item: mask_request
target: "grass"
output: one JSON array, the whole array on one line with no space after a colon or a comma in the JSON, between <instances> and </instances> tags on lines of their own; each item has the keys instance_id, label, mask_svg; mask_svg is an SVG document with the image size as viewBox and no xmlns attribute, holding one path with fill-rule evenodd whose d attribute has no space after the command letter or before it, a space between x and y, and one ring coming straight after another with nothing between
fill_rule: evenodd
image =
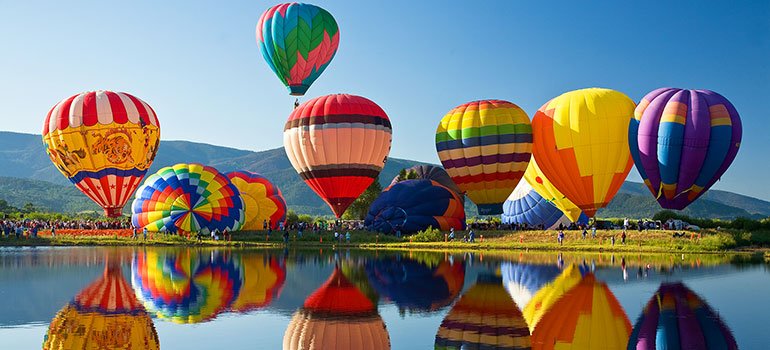
<instances>
[{"instance_id":1,"label":"grass","mask_svg":"<svg viewBox=\"0 0 770 350\"><path fill-rule=\"evenodd\" d=\"M595 239L589 236L583 240L580 231L565 231L566 236L563 245L558 244L555 231L528 231L522 232L500 231L477 231L476 243L468 243L457 240L445 242L442 233L432 232L397 238L391 235L385 235L362 231L351 231L351 242L334 242L333 233L327 232L319 233L305 232L300 238L295 231L290 234L290 244L294 246L319 247L337 246L348 247L370 248L467 250L544 250L610 252L720 252L770 247L770 232L749 232L725 230L719 231L708 230L701 232L700 236L688 233L686 237L676 238L672 237L672 231L629 231L625 244L621 243L621 230L599 230ZM39 238L0 238L0 246L129 246L133 245L170 246L223 246L246 247L274 247L283 245L282 235L277 231L268 237L265 232L234 232L231 241L205 239L201 242L180 236L152 235L145 241L141 237L136 241L128 237L96 235L80 235L74 236L58 235L54 238L42 232ZM616 238L615 245L612 244L611 236ZM458 232L457 237L461 239L463 233Z\"/></svg>"}]
</instances>

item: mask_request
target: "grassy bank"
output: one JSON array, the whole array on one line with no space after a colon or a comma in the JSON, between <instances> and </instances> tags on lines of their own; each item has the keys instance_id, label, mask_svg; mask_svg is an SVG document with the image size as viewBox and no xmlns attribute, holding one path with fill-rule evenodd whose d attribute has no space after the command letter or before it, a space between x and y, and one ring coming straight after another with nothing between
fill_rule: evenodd
<instances>
[{"instance_id":1,"label":"grassy bank","mask_svg":"<svg viewBox=\"0 0 770 350\"><path fill-rule=\"evenodd\" d=\"M688 233L683 237L672 237L672 231L629 231L625 244L621 240L621 230L603 230L598 232L596 238L592 238L589 231L588 237L583 239L580 231L567 231L563 244L557 243L555 231L483 231L477 232L475 243L461 242L462 233L458 233L456 241L445 241L445 233L430 231L400 238L362 231L352 231L350 242L335 241L332 233L306 233L300 237L293 231L290 236L290 245L311 247L338 246L368 248L476 250L540 250L632 252L721 252L737 250L767 249L770 245L770 232L759 231L753 232L730 230L715 231L709 230L699 233ZM36 238L0 238L0 246L192 246L274 247L283 245L283 237L275 232L268 237L265 232L235 232L230 240L217 240L205 239L201 241L178 236L150 235L146 241L141 236L135 240L129 237L98 235L58 235L52 238L46 231ZM612 239L613 235L616 241L613 246Z\"/></svg>"}]
</instances>

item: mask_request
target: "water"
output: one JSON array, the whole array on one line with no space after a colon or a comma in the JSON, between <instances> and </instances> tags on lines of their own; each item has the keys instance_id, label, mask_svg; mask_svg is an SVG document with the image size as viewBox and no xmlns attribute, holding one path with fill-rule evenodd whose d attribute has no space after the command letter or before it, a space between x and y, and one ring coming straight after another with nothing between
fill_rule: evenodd
<instances>
[{"instance_id":1,"label":"water","mask_svg":"<svg viewBox=\"0 0 770 350\"><path fill-rule=\"evenodd\" d=\"M675 322L664 329L683 338L701 334L700 328L714 327L705 333L718 341L732 335L742 349L766 349L770 339L770 303L770 267L760 259L747 256L648 255L531 253L471 254L411 251L333 250L234 250L186 248L0 248L0 337L3 349L37 349L49 344L63 348L108 348L119 343L127 349L299 349L312 342L314 349L429 349L460 344L465 339L465 349L480 344L551 341L549 329L570 335L567 342L601 344L603 348L624 348L612 342L626 339L625 317L633 328L649 300L663 308L659 319L649 315L644 319ZM678 316L666 318L666 302L684 299L690 289L690 304L680 303ZM529 337L526 314L537 315L542 309L535 333ZM662 283L671 291L655 295ZM540 297L552 292L553 304ZM703 317L709 306L715 315Z\"/></svg>"}]
</instances>

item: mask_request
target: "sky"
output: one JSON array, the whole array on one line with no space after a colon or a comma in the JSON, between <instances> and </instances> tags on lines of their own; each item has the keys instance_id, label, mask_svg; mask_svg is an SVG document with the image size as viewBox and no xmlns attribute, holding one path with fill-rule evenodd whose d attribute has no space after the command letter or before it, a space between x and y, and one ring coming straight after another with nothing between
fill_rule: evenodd
<instances>
[{"instance_id":1,"label":"sky","mask_svg":"<svg viewBox=\"0 0 770 350\"><path fill-rule=\"evenodd\" d=\"M564 92L585 87L603 87L619 90L638 102L647 92L663 86L714 90L729 98L741 114L744 130L742 146L734 164L714 187L770 200L770 184L765 180L770 172L770 129L767 106L770 102L770 1L721 2L681 1L670 3L631 1L455 1L396 1L314 1L332 13L340 27L340 45L335 59L300 101L331 93L349 93L364 96L378 103L388 114L394 127L391 157L438 163L434 142L435 128L443 115L457 105L477 99L505 99L519 105L531 116L548 100ZM263 60L255 38L255 26L261 13L276 3L260 1L22 1L0 0L0 104L3 110L1 130L40 134L47 111L59 100L82 91L102 89L129 92L151 104L159 116L163 140L187 140L256 151L281 147L283 126L295 102ZM633 169L628 180L641 181Z\"/></svg>"}]
</instances>

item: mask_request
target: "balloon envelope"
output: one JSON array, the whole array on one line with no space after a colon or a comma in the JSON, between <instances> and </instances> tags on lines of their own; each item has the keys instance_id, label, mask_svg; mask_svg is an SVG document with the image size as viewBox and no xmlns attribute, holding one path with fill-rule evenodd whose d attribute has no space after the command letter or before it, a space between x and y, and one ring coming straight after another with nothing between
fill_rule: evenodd
<instances>
[{"instance_id":1,"label":"balloon envelope","mask_svg":"<svg viewBox=\"0 0 770 350\"><path fill-rule=\"evenodd\" d=\"M151 164L158 148L160 131L158 119L151 107L143 101L127 93L106 91L94 91L74 95L59 102L49 111L45 121L42 134L46 152L58 170L72 182L76 187L104 209L107 216L116 217L122 215L122 209L140 183Z\"/></svg>"},{"instance_id":2,"label":"balloon envelope","mask_svg":"<svg viewBox=\"0 0 770 350\"><path fill-rule=\"evenodd\" d=\"M264 229L264 223L269 223L272 229L278 228L280 223L285 222L286 218L287 206L279 188L272 183L267 178L256 173L245 171L234 171L226 174L234 186L238 189L244 204L244 223L241 227L242 230L252 231Z\"/></svg>"},{"instance_id":3,"label":"balloon envelope","mask_svg":"<svg viewBox=\"0 0 770 350\"><path fill-rule=\"evenodd\" d=\"M285 332L283 340L283 349L292 350L336 349L341 350L368 349L376 350L390 349L390 343L388 331L382 319L377 313L377 308L356 286L348 281L339 268L335 268L334 272L327 281L307 298L302 308L297 311L292 318Z\"/></svg>"},{"instance_id":4,"label":"balloon envelope","mask_svg":"<svg viewBox=\"0 0 770 350\"><path fill-rule=\"evenodd\" d=\"M524 310L532 298L543 286L552 281L561 274L561 270L557 267L552 265L539 265L503 262L500 267L503 284L520 309Z\"/></svg>"},{"instance_id":5,"label":"balloon envelope","mask_svg":"<svg viewBox=\"0 0 770 350\"><path fill-rule=\"evenodd\" d=\"M558 227L561 225L567 226L572 222L561 210L538 194L526 181L522 181L517 186L503 205L503 213L501 217L502 224L525 224L531 227L541 227L546 230L550 230ZM577 223L582 224L588 224L588 219L584 214L578 218Z\"/></svg>"},{"instance_id":6,"label":"balloon envelope","mask_svg":"<svg viewBox=\"0 0 770 350\"><path fill-rule=\"evenodd\" d=\"M239 312L245 312L262 308L268 306L274 299L278 297L286 278L286 272L285 263L274 257L260 254L254 254L245 252L239 256L242 281L241 288L236 299L235 299L230 307L231 310Z\"/></svg>"},{"instance_id":7,"label":"balloon envelope","mask_svg":"<svg viewBox=\"0 0 770 350\"><path fill-rule=\"evenodd\" d=\"M457 186L446 171L442 167L431 165L416 165L406 169L404 169L407 174L411 174L416 179L425 179L434 181L445 187L449 188L463 198L462 191ZM402 179L398 176L396 176L389 185L391 186L401 181L408 180L406 179Z\"/></svg>"},{"instance_id":8,"label":"balloon envelope","mask_svg":"<svg viewBox=\"0 0 770 350\"><path fill-rule=\"evenodd\" d=\"M502 214L502 204L522 177L531 156L532 146L532 130L529 118L523 110L513 103L499 100L483 100L463 104L453 109L442 118L436 130L436 149L443 166L457 185L478 207L480 215Z\"/></svg>"},{"instance_id":9,"label":"balloon envelope","mask_svg":"<svg viewBox=\"0 0 770 350\"><path fill-rule=\"evenodd\" d=\"M631 331L631 325L625 312L620 304L605 283L597 281L592 273L588 273L573 287L565 292L542 317L535 327L531 337L532 349L621 349L627 345Z\"/></svg>"},{"instance_id":10,"label":"balloon envelope","mask_svg":"<svg viewBox=\"0 0 770 350\"><path fill-rule=\"evenodd\" d=\"M651 92L644 97L635 110L635 116L629 126L629 145L636 167L647 186L663 208L681 210L698 198L718 180L736 157L742 137L742 127L739 114L732 104L720 94L709 90L687 90L672 88L661 88Z\"/></svg>"},{"instance_id":11,"label":"balloon envelope","mask_svg":"<svg viewBox=\"0 0 770 350\"><path fill-rule=\"evenodd\" d=\"M633 330L627 348L640 350L653 349L738 349L736 341L730 330L715 311L703 300L696 294L682 283L663 283L644 309Z\"/></svg>"},{"instance_id":12,"label":"balloon envelope","mask_svg":"<svg viewBox=\"0 0 770 350\"><path fill-rule=\"evenodd\" d=\"M477 281L455 304L443 320L436 336L434 349L530 349L530 334L525 321L517 305L503 287L501 279L495 276L481 275Z\"/></svg>"},{"instance_id":13,"label":"balloon envelope","mask_svg":"<svg viewBox=\"0 0 770 350\"><path fill-rule=\"evenodd\" d=\"M549 101L538 110L532 121L533 135L533 154L540 168L553 185L583 211L588 217L593 217L598 209L606 206L616 194L625 180L633 164L628 148L628 127L635 105L633 101L622 93L608 89L591 88L567 92Z\"/></svg>"},{"instance_id":14,"label":"balloon envelope","mask_svg":"<svg viewBox=\"0 0 770 350\"><path fill-rule=\"evenodd\" d=\"M558 208L573 222L577 222L583 213L581 209L579 208L557 189L554 186L545 176L540 169L534 156L533 156L525 172L524 177L527 183L542 197Z\"/></svg>"},{"instance_id":15,"label":"balloon envelope","mask_svg":"<svg viewBox=\"0 0 770 350\"><path fill-rule=\"evenodd\" d=\"M433 267L415 260L407 259L386 258L379 260L367 262L366 269L370 284L380 296L394 303L402 310L421 311L435 311L450 304L461 292L465 276L465 267L464 262L452 262L444 260Z\"/></svg>"},{"instance_id":16,"label":"balloon envelope","mask_svg":"<svg viewBox=\"0 0 770 350\"><path fill-rule=\"evenodd\" d=\"M458 230L465 230L465 215L463 201L455 192L435 181L422 179L401 181L385 189L371 205L365 220L366 227L371 230L387 233L392 233L398 228L405 233L417 232L431 227L447 231L451 228Z\"/></svg>"},{"instance_id":17,"label":"balloon envelope","mask_svg":"<svg viewBox=\"0 0 770 350\"><path fill-rule=\"evenodd\" d=\"M197 323L213 319L222 312L227 311L233 301L237 299L243 282L240 269L236 262L222 254L214 254L192 251L179 252L149 250L137 252L132 261L132 285L136 294L146 307L160 318L177 323Z\"/></svg>"},{"instance_id":18,"label":"balloon envelope","mask_svg":"<svg viewBox=\"0 0 770 350\"><path fill-rule=\"evenodd\" d=\"M384 111L375 103L363 97L352 95L339 94L318 97L302 104L291 113L284 129L284 148L292 165L306 184L328 204L338 219L353 201L361 195L370 184L376 179L383 167L391 147L391 123Z\"/></svg>"},{"instance_id":19,"label":"balloon envelope","mask_svg":"<svg viewBox=\"0 0 770 350\"><path fill-rule=\"evenodd\" d=\"M339 43L339 29L335 20L329 12L315 5L299 3L285 3L271 7L262 14L256 28L256 37L264 59L283 84L287 86L291 95L302 96L326 68L336 53Z\"/></svg>"},{"instance_id":20,"label":"balloon envelope","mask_svg":"<svg viewBox=\"0 0 770 350\"><path fill-rule=\"evenodd\" d=\"M42 348L46 350L73 349L111 349L144 350L159 349L159 339L151 318L134 294L123 276L119 265L108 262L103 275L80 292L69 304L59 311L50 324Z\"/></svg>"},{"instance_id":21,"label":"balloon envelope","mask_svg":"<svg viewBox=\"0 0 770 350\"><path fill-rule=\"evenodd\" d=\"M143 228L156 232L160 231L184 233L197 232L207 232L239 229L244 219L243 201L237 189L226 176L220 173L214 168L198 164L177 164L170 167L165 167L149 177L137 192L132 207L132 222L134 227Z\"/></svg>"}]
</instances>

